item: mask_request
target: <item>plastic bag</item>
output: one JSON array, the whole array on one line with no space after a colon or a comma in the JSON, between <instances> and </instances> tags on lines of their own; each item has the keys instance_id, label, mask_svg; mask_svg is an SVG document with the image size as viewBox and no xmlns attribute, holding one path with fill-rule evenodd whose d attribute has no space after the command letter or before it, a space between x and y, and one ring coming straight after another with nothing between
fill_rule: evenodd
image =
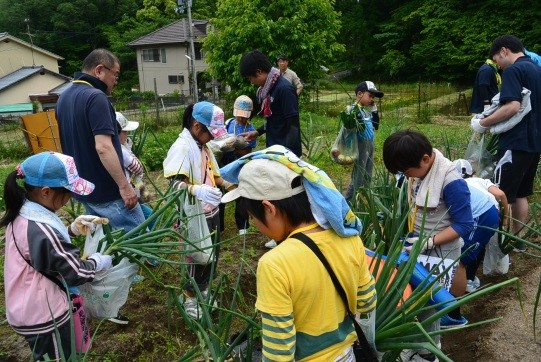
<instances>
[{"instance_id":1,"label":"plastic bag","mask_svg":"<svg viewBox=\"0 0 541 362\"><path fill-rule=\"evenodd\" d=\"M218 139L215 139L208 142L207 145L211 150L215 156L215 157L220 158L223 153L233 151L236 149L242 149L248 147L248 142L242 136L230 134L226 134Z\"/></svg>"},{"instance_id":2,"label":"plastic bag","mask_svg":"<svg viewBox=\"0 0 541 362\"><path fill-rule=\"evenodd\" d=\"M80 353L84 353L88 351L91 347L92 341L89 324L87 322L86 313L84 307L84 298L80 295L74 294L70 297L72 298L73 311L73 315L74 335L76 351Z\"/></svg>"},{"instance_id":3,"label":"plastic bag","mask_svg":"<svg viewBox=\"0 0 541 362\"><path fill-rule=\"evenodd\" d=\"M184 237L183 248L188 251L187 255L193 263L205 265L213 261L214 257L212 239L205 216L201 202L186 192L183 207L184 217L179 221L179 226Z\"/></svg>"},{"instance_id":4,"label":"plastic bag","mask_svg":"<svg viewBox=\"0 0 541 362\"><path fill-rule=\"evenodd\" d=\"M363 331L364 334L368 342L376 352L375 336L376 326L375 327L376 317L376 310L374 309L373 311L368 313L365 317L361 319L358 313L355 318L358 323Z\"/></svg>"},{"instance_id":5,"label":"plastic bag","mask_svg":"<svg viewBox=\"0 0 541 362\"><path fill-rule=\"evenodd\" d=\"M133 278L138 271L139 266L130 262L128 258L123 258L119 263L107 270L97 272L93 281L82 285L78 287L85 301L85 310L90 318L111 318L117 316L120 308L126 302Z\"/></svg>"},{"instance_id":6,"label":"plastic bag","mask_svg":"<svg viewBox=\"0 0 541 362\"><path fill-rule=\"evenodd\" d=\"M83 254L81 259L87 259L91 255L97 252L103 253L105 249L106 245L106 240L104 240L100 246L100 242L104 237L103 227L102 224L97 224L94 233L87 234L84 246Z\"/></svg>"},{"instance_id":7,"label":"plastic bag","mask_svg":"<svg viewBox=\"0 0 541 362\"><path fill-rule=\"evenodd\" d=\"M342 126L336 139L331 149L331 158L333 161L343 165L348 165L353 163L357 160L358 154L358 149L357 128L349 129L345 128L347 127Z\"/></svg>"},{"instance_id":8,"label":"plastic bag","mask_svg":"<svg viewBox=\"0 0 541 362\"><path fill-rule=\"evenodd\" d=\"M498 233L495 233L490 240L485 249L485 254L483 264L483 275L503 275L508 273L509 267L509 255L503 253L499 246L498 239Z\"/></svg>"},{"instance_id":9,"label":"plastic bag","mask_svg":"<svg viewBox=\"0 0 541 362\"><path fill-rule=\"evenodd\" d=\"M469 161L472 166L472 170L477 176L485 179L489 179L492 177L494 170L493 155L486 149L485 134L480 135L474 131L467 148L466 153L464 158Z\"/></svg>"}]
</instances>

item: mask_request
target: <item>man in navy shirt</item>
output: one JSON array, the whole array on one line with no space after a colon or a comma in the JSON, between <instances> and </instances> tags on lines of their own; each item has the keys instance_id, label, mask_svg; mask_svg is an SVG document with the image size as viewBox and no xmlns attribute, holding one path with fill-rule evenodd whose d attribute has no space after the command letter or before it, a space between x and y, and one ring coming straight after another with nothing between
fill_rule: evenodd
<instances>
[{"instance_id":1,"label":"man in navy shirt","mask_svg":"<svg viewBox=\"0 0 541 362\"><path fill-rule=\"evenodd\" d=\"M492 60L488 59L478 70L473 88L472 97L470 108L470 112L475 114L483 112L483 110L491 105L491 99L499 92L498 86L501 82L501 78L498 73L496 64Z\"/></svg>"},{"instance_id":2,"label":"man in navy shirt","mask_svg":"<svg viewBox=\"0 0 541 362\"><path fill-rule=\"evenodd\" d=\"M500 97L501 107L489 116L480 120L478 129L473 129L481 132L491 125L508 119L519 111L522 99L521 92L523 88L530 90L531 111L513 128L499 135L498 154L499 161L495 173L495 181L505 193L511 206L512 217L520 222L513 222L513 232L516 236L522 227L521 223L526 223L528 219L528 202L527 197L533 194L533 184L541 153L541 68L534 64L531 58L524 54L524 48L518 37L511 35L504 35L495 39L489 53L490 58L503 70ZM525 245L516 245L517 251L524 251Z\"/></svg>"},{"instance_id":3,"label":"man in navy shirt","mask_svg":"<svg viewBox=\"0 0 541 362\"><path fill-rule=\"evenodd\" d=\"M272 66L266 55L256 50L247 53L243 56L240 62L240 72L241 76L245 77L253 84L259 86L257 93L257 97L261 105L261 111L258 113L265 118L265 125L259 128L255 131L247 132L242 134L248 142L252 141L262 134L266 133L266 147L278 144L288 148L301 158L302 150L300 134L300 125L297 94L292 85L283 77L278 69Z\"/></svg>"}]
</instances>

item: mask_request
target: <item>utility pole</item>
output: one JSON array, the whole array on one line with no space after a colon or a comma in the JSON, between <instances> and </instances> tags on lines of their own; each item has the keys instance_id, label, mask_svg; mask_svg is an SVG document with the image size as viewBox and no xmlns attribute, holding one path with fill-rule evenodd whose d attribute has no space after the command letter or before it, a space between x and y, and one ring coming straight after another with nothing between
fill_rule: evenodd
<instances>
[{"instance_id":1,"label":"utility pole","mask_svg":"<svg viewBox=\"0 0 541 362\"><path fill-rule=\"evenodd\" d=\"M196 71L195 66L195 62L196 58L195 55L195 51L193 29L192 16L191 12L192 6L192 0L177 0L177 12L182 13L186 10L188 17L188 38L190 46L190 56L186 55L187 58L190 59L191 87L191 91L194 98L194 102L198 102L198 89Z\"/></svg>"},{"instance_id":2,"label":"utility pole","mask_svg":"<svg viewBox=\"0 0 541 362\"><path fill-rule=\"evenodd\" d=\"M33 42L32 35L30 32L29 24L30 20L29 18L25 18L25 20L24 20L27 25L27 35L29 36L31 44L31 45L32 63L33 61L32 67L35 67L34 51L33 46Z\"/></svg>"}]
</instances>

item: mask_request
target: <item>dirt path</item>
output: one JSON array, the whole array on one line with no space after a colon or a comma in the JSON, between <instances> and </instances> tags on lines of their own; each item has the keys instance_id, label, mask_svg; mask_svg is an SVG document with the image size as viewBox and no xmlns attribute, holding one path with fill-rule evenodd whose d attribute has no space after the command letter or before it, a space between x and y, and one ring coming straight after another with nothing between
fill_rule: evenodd
<instances>
[{"instance_id":1,"label":"dirt path","mask_svg":"<svg viewBox=\"0 0 541 362\"><path fill-rule=\"evenodd\" d=\"M447 355L455 361L507 361L520 361L529 362L539 361L541 357L541 322L538 314L537 321L537 341L534 340L532 320L533 316L533 306L538 285L541 279L541 266L537 260L530 256L511 253L512 262L508 276L491 277L480 276L482 284L495 283L516 276L520 278L524 304L524 314L521 310L515 287L508 287L482 298L463 308L463 312L471 322L484 320L501 316L501 320L489 325L453 333L443 338L443 348ZM541 309L537 312L541 314Z\"/></svg>"}]
</instances>

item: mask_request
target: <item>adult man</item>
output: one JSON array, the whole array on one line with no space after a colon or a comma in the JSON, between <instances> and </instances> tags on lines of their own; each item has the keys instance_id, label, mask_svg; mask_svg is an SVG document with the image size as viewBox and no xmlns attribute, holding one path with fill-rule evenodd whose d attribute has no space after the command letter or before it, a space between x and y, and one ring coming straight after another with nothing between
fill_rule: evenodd
<instances>
[{"instance_id":1,"label":"adult man","mask_svg":"<svg viewBox=\"0 0 541 362\"><path fill-rule=\"evenodd\" d=\"M487 59L479 69L477 73L473 89L470 110L471 113L475 114L483 112L483 110L491 105L491 100L499 91L498 87L501 83L501 78L498 72L496 64L491 59Z\"/></svg>"},{"instance_id":2,"label":"adult man","mask_svg":"<svg viewBox=\"0 0 541 362\"><path fill-rule=\"evenodd\" d=\"M246 77L253 84L259 86L257 93L258 100L261 104L261 110L259 114L266 118L266 123L255 131L246 132L241 134L249 142L254 140L259 136L266 133L266 147L278 144L282 145L288 148L300 157L302 154L302 150L300 134L300 125L297 95L292 87L280 73L278 69L273 67L267 57L259 51L255 50L247 53L243 56L240 62L240 70L241 76Z\"/></svg>"},{"instance_id":3,"label":"adult man","mask_svg":"<svg viewBox=\"0 0 541 362\"><path fill-rule=\"evenodd\" d=\"M300 79L294 71L288 68L288 60L287 56L283 55L279 55L277 58L277 63L281 73L283 77L291 83L295 89L298 97L300 95L303 89L303 86Z\"/></svg>"},{"instance_id":4,"label":"adult man","mask_svg":"<svg viewBox=\"0 0 541 362\"><path fill-rule=\"evenodd\" d=\"M493 114L477 121L472 120L472 128L476 131L482 133L491 125L508 119L519 111L522 98L521 92L523 88L530 90L531 111L523 117L521 121L511 129L499 135L498 156L499 161L495 174L496 182L505 193L511 206L512 217L519 221L513 223L513 232L516 236L523 225L528 219L528 202L527 197L533 194L533 183L540 157L541 145L541 68L534 64L530 58L524 54L524 47L517 37L510 35L504 35L495 39L489 53L490 58L503 70L502 77L502 86L500 94L500 107ZM524 251L526 245L522 244L516 245L517 251Z\"/></svg>"},{"instance_id":5,"label":"adult man","mask_svg":"<svg viewBox=\"0 0 541 362\"><path fill-rule=\"evenodd\" d=\"M80 175L95 184L94 193L84 196L74 194L73 196L85 206L86 213L108 218L112 228L123 228L126 232L143 223L145 219L134 189L126 178L122 164L122 153L115 112L108 98L117 83L120 71L119 59L106 49L95 49L84 59L81 73L76 73L72 85L62 93L57 104L56 110L62 149L64 153L73 157ZM109 321L121 324L127 324L128 320L120 314Z\"/></svg>"}]
</instances>

